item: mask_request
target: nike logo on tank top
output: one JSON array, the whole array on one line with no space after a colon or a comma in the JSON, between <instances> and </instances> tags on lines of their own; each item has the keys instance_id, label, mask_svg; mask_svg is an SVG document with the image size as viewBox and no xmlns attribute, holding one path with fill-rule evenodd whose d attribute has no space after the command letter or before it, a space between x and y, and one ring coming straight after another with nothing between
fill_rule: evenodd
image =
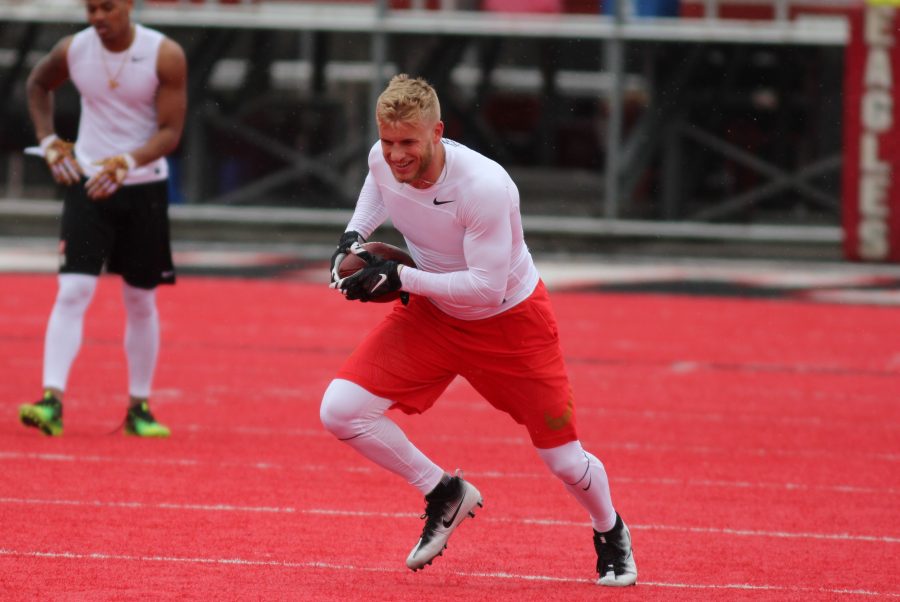
<instances>
[{"instance_id":1,"label":"nike logo on tank top","mask_svg":"<svg viewBox=\"0 0 900 602\"><path fill-rule=\"evenodd\" d=\"M75 153L81 168L88 177L100 169L94 163L104 158L129 152L143 145L157 130L156 95L158 87L157 60L160 44L164 38L163 33L135 24L135 35L130 48L118 53L107 51L92 26L75 34L68 49L67 58L70 76L81 97L81 111ZM126 185L165 180L168 176L168 165L163 157L156 161L133 170L125 181Z\"/></svg>"}]
</instances>

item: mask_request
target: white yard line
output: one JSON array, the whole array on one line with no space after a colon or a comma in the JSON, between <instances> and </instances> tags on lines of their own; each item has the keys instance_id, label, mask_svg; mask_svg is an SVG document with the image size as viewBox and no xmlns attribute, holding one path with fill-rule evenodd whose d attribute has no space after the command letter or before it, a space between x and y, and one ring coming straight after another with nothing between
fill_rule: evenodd
<instances>
[{"instance_id":1,"label":"white yard line","mask_svg":"<svg viewBox=\"0 0 900 602\"><path fill-rule=\"evenodd\" d=\"M224 565L250 568L255 567L318 570L348 572L405 574L406 570L392 567L376 566L367 566L319 561L260 560L247 558L187 557L155 555L131 555L100 551L84 552L37 550L20 550L0 548L0 556L40 559L83 561L116 561L146 563L214 565ZM900 598L900 593L857 589L820 588L763 584L728 583L723 584L672 582L639 581L637 588L668 588L705 591L714 590L736 590L782 592L786 595L795 594L812 594L836 596L856 596L892 598ZM554 576L524 573L449 571L450 574L471 579L560 583L584 583L590 581L582 577Z\"/></svg>"},{"instance_id":2,"label":"white yard line","mask_svg":"<svg viewBox=\"0 0 900 602\"><path fill-rule=\"evenodd\" d=\"M418 513L408 512L380 512L327 508L313 508L301 509L290 507L246 506L227 504L158 502L85 500L0 497L0 505L53 506L64 506L86 508L117 508L141 510L159 510L196 511L208 513L230 513L285 514L361 518L418 519ZM894 544L900 544L900 537L866 535L843 533L778 531L650 524L629 524L629 528L636 531L663 531L687 534L708 534L740 537L823 540ZM591 522L535 518L499 518L487 516L483 518L479 517L480 522L511 523L539 526L587 528Z\"/></svg>"},{"instance_id":3,"label":"white yard line","mask_svg":"<svg viewBox=\"0 0 900 602\"><path fill-rule=\"evenodd\" d=\"M212 462L188 458L133 457L38 453L7 450L0 450L0 461L38 461L42 462L132 464L156 466L191 466L206 469L210 466L220 468L246 468L263 471L285 470L303 472L319 472L339 470L351 473L371 473L375 471L372 466L358 465L339 468L322 464L294 463L289 465L266 461L234 461ZM757 481L629 477L618 477L610 479L614 483L637 483L657 486L686 487L705 487L727 489L764 489L768 490L825 492L834 494L899 495L900 490L893 487L872 487L844 484L821 485L792 482ZM545 479L549 477L548 472L516 472L489 470L467 470L466 474L472 477L494 479ZM617 446L607 444L606 448L613 448Z\"/></svg>"}]
</instances>

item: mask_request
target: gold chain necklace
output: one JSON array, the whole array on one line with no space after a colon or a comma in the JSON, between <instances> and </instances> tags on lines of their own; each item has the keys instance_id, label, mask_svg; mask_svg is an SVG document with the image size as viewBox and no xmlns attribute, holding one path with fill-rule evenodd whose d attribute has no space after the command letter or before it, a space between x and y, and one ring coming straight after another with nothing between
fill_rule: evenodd
<instances>
[{"instance_id":1,"label":"gold chain necklace","mask_svg":"<svg viewBox=\"0 0 900 602\"><path fill-rule=\"evenodd\" d=\"M108 79L108 85L111 90L114 90L120 86L119 78L130 57L134 39L132 36L132 40L124 54L125 55L119 65L114 74L111 74L106 58L107 51L101 43L101 57L104 69Z\"/></svg>"}]
</instances>

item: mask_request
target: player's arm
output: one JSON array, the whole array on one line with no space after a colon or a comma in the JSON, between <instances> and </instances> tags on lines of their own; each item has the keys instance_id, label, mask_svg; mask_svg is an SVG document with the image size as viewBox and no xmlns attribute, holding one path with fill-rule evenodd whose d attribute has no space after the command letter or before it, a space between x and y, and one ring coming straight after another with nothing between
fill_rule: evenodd
<instances>
[{"instance_id":1,"label":"player's arm","mask_svg":"<svg viewBox=\"0 0 900 602\"><path fill-rule=\"evenodd\" d=\"M67 51L73 37L69 36L62 39L35 65L26 81L26 90L29 111L38 142L54 133L53 117L54 109L54 103L53 92L69 78L67 59Z\"/></svg>"},{"instance_id":2,"label":"player's arm","mask_svg":"<svg viewBox=\"0 0 900 602\"><path fill-rule=\"evenodd\" d=\"M69 79L67 51L73 37L69 36L62 39L35 65L26 81L26 91L29 112L37 138L54 179L60 184L69 185L79 181L81 173L73 154L72 143L58 138L55 133L54 122L54 91Z\"/></svg>"},{"instance_id":3,"label":"player's arm","mask_svg":"<svg viewBox=\"0 0 900 602\"><path fill-rule=\"evenodd\" d=\"M352 216L345 231L341 236L330 260L331 282L334 283L340 279L339 272L340 263L349 252L353 243L363 243L387 218L387 211L380 192L370 171L362 187Z\"/></svg>"},{"instance_id":4,"label":"player's arm","mask_svg":"<svg viewBox=\"0 0 900 602\"><path fill-rule=\"evenodd\" d=\"M159 83L156 96L157 130L144 145L126 154L108 157L99 162L101 169L87 181L86 188L89 196L93 199L102 199L111 195L122 185L130 171L139 166L156 160L174 151L180 140L184 127L187 105L187 65L185 55L180 45L165 37L160 46L157 59L157 75Z\"/></svg>"},{"instance_id":5,"label":"player's arm","mask_svg":"<svg viewBox=\"0 0 900 602\"><path fill-rule=\"evenodd\" d=\"M454 303L476 306L500 306L503 302L510 269L513 236L510 215L512 204L511 192L506 186L485 184L480 190L480 200L468 201L461 214L466 226L463 244L464 253L467 269L448 273L433 273L406 267L400 268L399 275L403 290L410 293L445 299ZM484 199L495 199L490 202Z\"/></svg>"},{"instance_id":6,"label":"player's arm","mask_svg":"<svg viewBox=\"0 0 900 602\"><path fill-rule=\"evenodd\" d=\"M156 102L158 128L156 133L147 142L144 146L131 152L138 166L147 163L171 153L177 148L183 132L187 108L187 63L183 48L172 40L167 38L161 43L157 64L157 73L159 81Z\"/></svg>"},{"instance_id":7,"label":"player's arm","mask_svg":"<svg viewBox=\"0 0 900 602\"><path fill-rule=\"evenodd\" d=\"M370 170L360 191L355 207L354 212L346 230L354 230L360 233L364 238L368 238L378 227L386 221L388 214L380 191Z\"/></svg>"}]
</instances>

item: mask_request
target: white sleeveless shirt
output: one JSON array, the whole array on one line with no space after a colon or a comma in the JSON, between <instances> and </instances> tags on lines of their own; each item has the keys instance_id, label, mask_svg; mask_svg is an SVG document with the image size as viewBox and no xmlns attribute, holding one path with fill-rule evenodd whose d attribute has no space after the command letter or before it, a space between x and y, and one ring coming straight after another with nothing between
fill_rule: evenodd
<instances>
[{"instance_id":1,"label":"white sleeveless shirt","mask_svg":"<svg viewBox=\"0 0 900 602\"><path fill-rule=\"evenodd\" d=\"M70 77L81 96L81 110L75 154L81 168L88 177L100 170L96 162L106 158L130 152L143 145L157 130L156 94L158 89L157 60L160 45L164 38L162 33L136 24L134 39L129 49L119 53L107 51L93 27L75 33L68 49L67 58ZM131 170L124 185L145 183L164 180L168 177L168 164L162 156L155 161ZM117 83L115 89L109 85L112 79Z\"/></svg>"}]
</instances>

